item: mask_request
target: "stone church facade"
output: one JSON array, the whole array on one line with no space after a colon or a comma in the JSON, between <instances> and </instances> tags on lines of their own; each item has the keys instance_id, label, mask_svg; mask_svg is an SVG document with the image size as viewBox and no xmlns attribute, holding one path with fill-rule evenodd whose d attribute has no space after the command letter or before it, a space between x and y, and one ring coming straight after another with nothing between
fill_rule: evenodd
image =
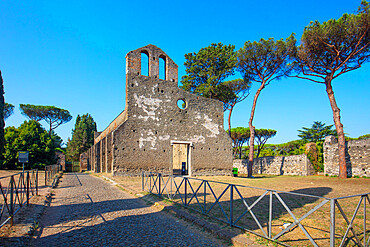
<instances>
[{"instance_id":1,"label":"stone church facade","mask_svg":"<svg viewBox=\"0 0 370 247\"><path fill-rule=\"evenodd\" d=\"M149 45L130 52L126 56L126 102L124 111L115 118L106 129L101 132L96 133L94 144L84 155L87 159L87 168L97 172L110 172L116 175L140 175L142 171L152 171L182 175L219 175L230 174L232 169L232 142L224 129L223 106L222 102L192 94L178 87L178 67L167 54L154 45ZM141 59L143 53L148 57L148 76L141 75ZM160 60L162 60L165 78L159 80Z\"/></svg>"}]
</instances>

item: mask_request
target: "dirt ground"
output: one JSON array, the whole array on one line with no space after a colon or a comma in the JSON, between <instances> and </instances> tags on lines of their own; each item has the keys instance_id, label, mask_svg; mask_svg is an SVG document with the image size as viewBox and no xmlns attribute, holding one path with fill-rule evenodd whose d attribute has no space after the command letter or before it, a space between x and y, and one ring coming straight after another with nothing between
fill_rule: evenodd
<instances>
[{"instance_id":1,"label":"dirt ground","mask_svg":"<svg viewBox=\"0 0 370 247\"><path fill-rule=\"evenodd\" d=\"M34 187L30 192L31 198L28 206L26 205L20 206L18 201L25 202L25 189L18 189L17 202L14 209L19 211L14 216L14 224L11 228L9 223L5 224L0 230L0 246L25 246L29 239L30 235L37 226L37 219L42 213L45 203L45 197L49 187L45 186L44 177L44 171L39 171L38 174L38 195L36 195L36 191ZM10 200L10 195L6 193L9 186L10 176L14 174L14 180L18 188L22 185L23 181L19 174L19 170L12 171L8 170L0 170L0 177L1 189L2 191L0 195L0 207L2 211L2 215L0 219L0 223L3 223L9 215L7 208L4 204L4 195L6 195L7 200ZM29 174L32 178L32 173Z\"/></svg>"},{"instance_id":2,"label":"dirt ground","mask_svg":"<svg viewBox=\"0 0 370 247\"><path fill-rule=\"evenodd\" d=\"M270 191L263 195L266 190L272 190L273 211L272 218L272 236L275 236L295 221L286 208L298 219L314 208L319 206L317 210L300 222L302 226L312 237L319 246L328 246L330 237L330 199L352 195L356 195L370 192L370 179L360 178L339 179L335 177L315 176L304 177L294 176L258 176L252 179L244 177L212 176L206 176L188 180L187 191L188 208L199 211L205 210L208 215L226 221L230 219L230 202L232 201L233 208L232 215L234 224L262 235L268 232L269 210L269 199ZM364 223L367 227L366 238L370 237L370 202L366 196L359 196L351 198L337 200L340 207L336 206L335 212L336 229L335 233L337 246L346 233L347 224L340 210L345 214L349 221L351 221L357 206L358 212L353 219L353 227L358 239L362 242L364 235L362 230ZM30 208L25 207L16 215L15 222L26 222L11 228L7 227L0 229L1 245L22 246L29 236L29 232L32 227L37 227L37 222L32 222L33 216L42 210L45 198L43 194L47 192L44 183L44 173L39 172L40 196L32 197ZM289 232L278 238L282 243L292 246L312 246L301 227L294 226ZM109 177L126 188L136 193L142 193L142 177L114 177L110 174L94 174ZM162 193L176 193L176 186L180 187L173 201L181 203L185 196L184 185L180 186L181 178L170 181L165 176L161 184ZM258 244L273 246L279 245L247 232L243 234ZM355 236L350 230L345 243L348 246L355 246ZM198 213L198 217L203 217L213 223L217 222L220 226L231 229L228 225L202 215ZM317 197L311 197L288 194L281 191L313 195ZM0 178L16 172L8 171L0 171ZM229 184L234 184L232 195ZM251 207L252 214L247 211L247 206ZM281 203L278 197L285 203L287 208ZM4 187L5 179L0 179ZM208 183L203 183L202 179L209 181ZM366 200L366 210L364 206L364 200ZM172 183L172 192L169 188ZM259 227L255 218L260 223ZM144 186L148 188L148 183Z\"/></svg>"},{"instance_id":3,"label":"dirt ground","mask_svg":"<svg viewBox=\"0 0 370 247\"><path fill-rule=\"evenodd\" d=\"M270 190L274 190L276 194L272 193L272 236L275 236L295 221L294 216L297 220L302 217L308 212L316 207L320 207L300 222L303 226L295 226L277 240L292 246L304 246L311 245L307 236L302 229L304 228L319 246L328 246L330 239L330 199L359 194L370 193L370 178L358 178L340 179L336 177L316 176L301 177L297 176L258 176L254 178L222 176L203 176L188 180L187 197L189 208L199 211L206 210L208 215L226 221L230 220L230 202L232 201L233 208L232 215L234 223L237 219L236 225L262 235L268 234L269 210L269 200ZM342 211L350 222L358 205L358 211L353 220L353 228L358 238L362 243L363 237L363 227L365 218L368 230L370 224L370 202L368 196L363 197L359 196L337 200L338 204L335 211L336 229L335 234L338 245L346 232L348 225L340 210ZM177 178L174 182L165 177L161 183L162 193L176 193L176 186L180 188L177 195L173 200L179 203L183 203L185 192L183 183L180 187L181 179ZM142 192L142 181L140 177L114 177L109 174L103 174L125 187L138 193ZM357 237L350 230L345 244L352 246L357 245L352 240ZM314 197L297 195L283 192L290 192L316 196ZM253 204L252 214L248 211L245 202L250 208ZM231 195L229 184L235 184ZM206 187L201 179L208 180ZM370 231L367 230L366 237L370 237ZM366 211L364 207L364 201L366 201ZM260 227L255 219L259 219ZM290 210L294 217L287 211ZM145 187L149 186L149 180ZM267 189L267 194L263 196ZM285 203L283 204L278 197Z\"/></svg>"}]
</instances>

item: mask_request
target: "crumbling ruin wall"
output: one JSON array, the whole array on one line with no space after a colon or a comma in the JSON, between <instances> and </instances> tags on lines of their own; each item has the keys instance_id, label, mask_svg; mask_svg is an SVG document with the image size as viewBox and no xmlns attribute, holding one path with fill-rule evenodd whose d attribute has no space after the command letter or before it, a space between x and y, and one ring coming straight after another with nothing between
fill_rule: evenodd
<instances>
[{"instance_id":1,"label":"crumbling ruin wall","mask_svg":"<svg viewBox=\"0 0 370 247\"><path fill-rule=\"evenodd\" d=\"M115 175L140 175L142 171L154 171L168 173L172 173L173 145L184 143L189 146L189 175L217 175L230 174L232 167L232 143L223 126L223 104L219 101L206 98L189 93L178 87L177 66L162 50L151 45L129 52L126 57L126 104L125 109L101 134L96 136L92 150L96 150L96 154L89 155L92 160L96 159L97 166L95 172L111 172ZM148 55L149 61L149 76L141 75L141 53ZM165 60L165 80L159 79L159 59ZM184 101L184 107L178 107L178 100Z\"/></svg>"},{"instance_id":2,"label":"crumbling ruin wall","mask_svg":"<svg viewBox=\"0 0 370 247\"><path fill-rule=\"evenodd\" d=\"M305 154L300 155L282 156L273 156L261 157L254 159L253 174L258 174L281 175L294 175L305 176L314 175L315 173L313 166ZM238 168L238 172L243 174L247 174L247 168L248 160L237 159L233 161L233 167Z\"/></svg>"},{"instance_id":3,"label":"crumbling ruin wall","mask_svg":"<svg viewBox=\"0 0 370 247\"><path fill-rule=\"evenodd\" d=\"M353 140L346 142L346 157L347 171L347 175L350 176L370 177L370 139L365 139L363 140ZM324 153L324 174L339 176L338 146L338 140L333 136L326 137L323 145Z\"/></svg>"},{"instance_id":4,"label":"crumbling ruin wall","mask_svg":"<svg viewBox=\"0 0 370 247\"><path fill-rule=\"evenodd\" d=\"M85 153L80 154L80 172L88 170L90 170L88 159L88 153L85 152Z\"/></svg>"},{"instance_id":5,"label":"crumbling ruin wall","mask_svg":"<svg viewBox=\"0 0 370 247\"><path fill-rule=\"evenodd\" d=\"M64 153L59 151L56 151L55 156L57 161L57 165L60 165L61 166L63 171L66 169L65 165L66 161L66 157Z\"/></svg>"}]
</instances>

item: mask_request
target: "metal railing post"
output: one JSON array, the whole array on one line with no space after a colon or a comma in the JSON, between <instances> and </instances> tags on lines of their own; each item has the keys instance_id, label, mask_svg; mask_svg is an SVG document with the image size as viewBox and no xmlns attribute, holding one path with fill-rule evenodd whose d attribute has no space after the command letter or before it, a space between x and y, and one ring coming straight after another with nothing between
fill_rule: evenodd
<instances>
[{"instance_id":1,"label":"metal railing post","mask_svg":"<svg viewBox=\"0 0 370 247\"><path fill-rule=\"evenodd\" d=\"M142 191L144 191L144 172L143 170L141 175L142 179Z\"/></svg>"},{"instance_id":2,"label":"metal railing post","mask_svg":"<svg viewBox=\"0 0 370 247\"><path fill-rule=\"evenodd\" d=\"M38 169L36 169L36 185L35 183L36 189L36 195L38 195Z\"/></svg>"},{"instance_id":3,"label":"metal railing post","mask_svg":"<svg viewBox=\"0 0 370 247\"><path fill-rule=\"evenodd\" d=\"M204 183L204 214L206 214L206 188L207 182L206 181L202 182Z\"/></svg>"},{"instance_id":4,"label":"metal railing post","mask_svg":"<svg viewBox=\"0 0 370 247\"><path fill-rule=\"evenodd\" d=\"M45 186L47 186L47 167L45 167Z\"/></svg>"},{"instance_id":5,"label":"metal railing post","mask_svg":"<svg viewBox=\"0 0 370 247\"><path fill-rule=\"evenodd\" d=\"M171 176L170 179L170 191L171 199L175 198L174 197L172 194L172 186L174 178L173 175L169 175Z\"/></svg>"},{"instance_id":6,"label":"metal railing post","mask_svg":"<svg viewBox=\"0 0 370 247\"><path fill-rule=\"evenodd\" d=\"M273 203L272 205L273 201L273 195L272 191L270 191L269 200L269 227L268 232L269 230L268 235L270 239L272 235L272 217Z\"/></svg>"},{"instance_id":7,"label":"metal railing post","mask_svg":"<svg viewBox=\"0 0 370 247\"><path fill-rule=\"evenodd\" d=\"M235 185L231 185L230 188L230 226L234 225L233 224L233 186Z\"/></svg>"},{"instance_id":8,"label":"metal railing post","mask_svg":"<svg viewBox=\"0 0 370 247\"><path fill-rule=\"evenodd\" d=\"M167 182L163 179L163 173L142 172L142 188L146 188L148 181L144 178L149 178L150 187L148 191L154 195L163 196L162 190L168 193L168 182L170 182L171 189L170 190L172 195L172 183L175 187L173 195L170 199L174 199L178 192L180 200L177 203L187 208L195 197L196 202L192 202L192 206L198 204L201 210L193 209L193 207L188 208L229 224L232 227L239 227L245 230L249 230L238 223L241 218L249 212L263 234L262 235L255 231L251 230L259 235L277 242L279 238L296 227L299 226L308 239L314 246L318 246L312 236L305 228L306 226L301 222L306 218L323 206L330 204L329 239L329 246L334 247L336 243L340 240L339 235L336 236L336 210L339 210L340 214L345 220L348 226L345 235L341 237L341 247L348 238L347 233L351 230L356 239L355 243L364 246L369 246L370 238L368 231L366 210L369 210L366 202L370 203L369 197L370 193L334 198L330 198L306 194L287 192L283 192L291 195L315 198L315 200L323 199L320 203L304 215L297 218L293 211L279 195L276 190L258 188L247 186L230 184L222 182L202 180L203 179L195 179L182 176L177 176L180 180L179 185L176 184L174 175L169 175ZM294 220L294 223L289 225L287 229L272 234L273 209L277 210L273 207L274 196L281 204L291 216ZM357 204L357 206L351 221L349 221L339 202L340 199L349 198L357 198L361 195L361 199ZM260 196L250 205L248 204L239 190L239 186L245 188L259 189L265 192ZM253 212L252 208L260 203L269 208L267 226L263 227L260 221ZM210 196L215 198L215 202L210 201L209 212L214 206L218 204L225 218L221 219L211 216L207 212L207 182L210 189ZM364 203L363 228L358 230L361 234L363 230L363 238L361 241L358 235L359 233L353 229L353 222L362 205L361 205L363 199ZM234 191L239 196L246 207L245 211L238 217L239 213L239 207L234 208L238 211L236 214L235 225L233 216L234 206ZM209 182L219 184L228 185L219 196L213 190ZM227 215L227 209L221 205L225 201L220 199L226 195L230 186L229 218ZM200 194L202 183L204 192L203 199L203 208ZM191 181L202 181L197 188ZM152 183L153 178L153 186L157 188L158 193L153 192ZM323 209L328 213L329 209ZM12 185L16 186L14 180ZM267 206L266 198L269 202ZM188 188L190 191L188 197ZM159 183L155 182L159 179ZM270 197L268 199L264 196ZM342 223L341 225L337 227L342 227ZM157 179L154 179L155 175Z\"/></svg>"},{"instance_id":9,"label":"metal railing post","mask_svg":"<svg viewBox=\"0 0 370 247\"><path fill-rule=\"evenodd\" d=\"M149 192L152 193L152 184L151 186L152 182L152 174L150 171L149 178Z\"/></svg>"},{"instance_id":10,"label":"metal railing post","mask_svg":"<svg viewBox=\"0 0 370 247\"><path fill-rule=\"evenodd\" d=\"M10 225L13 226L14 209L14 205L13 203L14 197L13 193L14 187L14 176L11 176L10 183Z\"/></svg>"},{"instance_id":11,"label":"metal railing post","mask_svg":"<svg viewBox=\"0 0 370 247\"><path fill-rule=\"evenodd\" d=\"M364 224L363 222L364 230L363 245L365 247L366 245L366 196L363 196L364 206Z\"/></svg>"},{"instance_id":12,"label":"metal railing post","mask_svg":"<svg viewBox=\"0 0 370 247\"><path fill-rule=\"evenodd\" d=\"M336 200L335 199L331 199L330 204L330 246L333 247L335 246L335 204Z\"/></svg>"},{"instance_id":13,"label":"metal railing post","mask_svg":"<svg viewBox=\"0 0 370 247\"><path fill-rule=\"evenodd\" d=\"M158 176L159 181L158 188L158 196L161 197L161 173L159 173Z\"/></svg>"},{"instance_id":14,"label":"metal railing post","mask_svg":"<svg viewBox=\"0 0 370 247\"><path fill-rule=\"evenodd\" d=\"M184 197L185 207L187 206L187 179L188 178L184 177L185 183L185 193Z\"/></svg>"},{"instance_id":15,"label":"metal railing post","mask_svg":"<svg viewBox=\"0 0 370 247\"><path fill-rule=\"evenodd\" d=\"M27 206L29 206L29 201L30 197L29 196L30 182L29 171L27 171L27 175L26 182L27 186L26 184L26 194L27 202Z\"/></svg>"}]
</instances>

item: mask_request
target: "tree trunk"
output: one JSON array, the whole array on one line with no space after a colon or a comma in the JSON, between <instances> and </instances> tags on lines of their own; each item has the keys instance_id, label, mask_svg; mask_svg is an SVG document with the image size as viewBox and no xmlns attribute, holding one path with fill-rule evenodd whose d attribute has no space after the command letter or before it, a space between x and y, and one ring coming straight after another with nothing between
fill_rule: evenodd
<instances>
[{"instance_id":1,"label":"tree trunk","mask_svg":"<svg viewBox=\"0 0 370 247\"><path fill-rule=\"evenodd\" d=\"M328 95L331 106L333 113L333 118L338 136L338 142L339 164L339 178L347 178L347 169L345 155L345 140L343 128L343 125L340 120L340 110L337 105L335 99L334 94L331 83L332 78L326 78L325 82L327 95Z\"/></svg>"},{"instance_id":2,"label":"tree trunk","mask_svg":"<svg viewBox=\"0 0 370 247\"><path fill-rule=\"evenodd\" d=\"M235 103L232 105L231 106L229 112L228 121L229 135L231 138L231 116L233 109L235 105Z\"/></svg>"},{"instance_id":3,"label":"tree trunk","mask_svg":"<svg viewBox=\"0 0 370 247\"><path fill-rule=\"evenodd\" d=\"M257 148L257 153L256 158L258 158L262 149L259 145Z\"/></svg>"},{"instance_id":4,"label":"tree trunk","mask_svg":"<svg viewBox=\"0 0 370 247\"><path fill-rule=\"evenodd\" d=\"M52 136L52 131L51 133L52 129L52 123L50 123L50 127L49 131L50 139Z\"/></svg>"},{"instance_id":5,"label":"tree trunk","mask_svg":"<svg viewBox=\"0 0 370 247\"><path fill-rule=\"evenodd\" d=\"M265 85L265 81L263 81L260 87L257 91L254 97L253 104L251 112L250 121L249 119L250 137L250 142L248 167L248 177L252 177L253 166L254 152L254 146L255 128L252 122L253 122L254 114L257 100L261 91L264 87Z\"/></svg>"}]
</instances>

